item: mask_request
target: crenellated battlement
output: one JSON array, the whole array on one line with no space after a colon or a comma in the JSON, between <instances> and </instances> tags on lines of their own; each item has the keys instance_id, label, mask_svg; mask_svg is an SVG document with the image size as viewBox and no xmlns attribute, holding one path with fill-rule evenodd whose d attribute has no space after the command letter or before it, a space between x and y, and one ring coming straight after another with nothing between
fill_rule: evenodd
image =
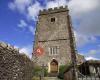
<instances>
[{"instance_id":1,"label":"crenellated battlement","mask_svg":"<svg viewBox=\"0 0 100 80\"><path fill-rule=\"evenodd\" d=\"M3 49L1 50L5 49L5 51L11 52L12 51L16 53L19 53L19 49L14 46L11 45L3 42L0 42L0 49Z\"/></svg>"},{"instance_id":2,"label":"crenellated battlement","mask_svg":"<svg viewBox=\"0 0 100 80\"><path fill-rule=\"evenodd\" d=\"M39 14L42 15L53 13L59 12L68 11L68 6L59 6L61 7L57 7L46 9L40 10Z\"/></svg>"}]
</instances>

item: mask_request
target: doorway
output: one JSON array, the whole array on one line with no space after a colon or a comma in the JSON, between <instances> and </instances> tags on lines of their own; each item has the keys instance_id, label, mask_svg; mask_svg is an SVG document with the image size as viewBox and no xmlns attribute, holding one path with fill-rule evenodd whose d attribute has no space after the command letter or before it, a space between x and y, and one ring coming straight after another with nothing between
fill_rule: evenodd
<instances>
[{"instance_id":1,"label":"doorway","mask_svg":"<svg viewBox=\"0 0 100 80\"><path fill-rule=\"evenodd\" d=\"M58 62L54 59L53 59L50 64L50 72L53 73L58 73Z\"/></svg>"}]
</instances>

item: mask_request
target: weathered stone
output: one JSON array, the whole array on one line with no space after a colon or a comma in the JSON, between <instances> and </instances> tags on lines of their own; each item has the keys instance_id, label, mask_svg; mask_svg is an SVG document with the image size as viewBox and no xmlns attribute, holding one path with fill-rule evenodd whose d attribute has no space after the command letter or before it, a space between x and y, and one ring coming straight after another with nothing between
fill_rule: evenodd
<instances>
[{"instance_id":1,"label":"weathered stone","mask_svg":"<svg viewBox=\"0 0 100 80\"><path fill-rule=\"evenodd\" d=\"M0 43L0 48L1 46L0 51L0 80L32 80L33 74L33 62L24 54L20 54L18 50L17 52L17 48L16 50L13 46L8 45L7 47L7 44L3 43Z\"/></svg>"},{"instance_id":2,"label":"weathered stone","mask_svg":"<svg viewBox=\"0 0 100 80\"><path fill-rule=\"evenodd\" d=\"M34 49L34 51L36 51L37 47L42 47L44 50L43 55L37 56L36 59L34 55L33 54L33 59L38 65L42 66L43 64L48 67L48 72L49 72L53 71L50 69L58 69L58 73L59 71L59 66L62 65L69 65L67 64L72 63L72 60L76 60L72 58L76 58L71 56L74 54L76 54L75 50L75 46L73 50L73 46L75 45L73 41L72 42L73 35L73 31L71 31L72 28L71 23L69 17L70 17L68 12L70 11L68 9L67 6L65 7L63 7L51 9L41 11L39 15L39 20L37 24L36 31ZM81 56L77 56L77 58L79 62L83 61L84 59L84 57L78 58L79 57ZM55 62L53 63L57 65L55 66L51 65L51 63L54 59ZM32 53L36 54L36 52L34 52ZM38 61L35 61L36 60Z\"/></svg>"},{"instance_id":3,"label":"weathered stone","mask_svg":"<svg viewBox=\"0 0 100 80\"><path fill-rule=\"evenodd\" d=\"M0 42L0 46L4 47L5 48L6 48L8 44L4 43L5 42Z\"/></svg>"}]
</instances>

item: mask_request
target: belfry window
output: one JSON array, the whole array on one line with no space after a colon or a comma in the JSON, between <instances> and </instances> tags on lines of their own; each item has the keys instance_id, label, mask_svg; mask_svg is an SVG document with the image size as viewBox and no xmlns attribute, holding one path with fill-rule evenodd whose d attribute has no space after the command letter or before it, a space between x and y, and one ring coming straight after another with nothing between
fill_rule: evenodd
<instances>
[{"instance_id":1,"label":"belfry window","mask_svg":"<svg viewBox=\"0 0 100 80\"><path fill-rule=\"evenodd\" d=\"M55 55L59 54L59 47L57 46L51 46L53 47L49 47L49 55Z\"/></svg>"},{"instance_id":2,"label":"belfry window","mask_svg":"<svg viewBox=\"0 0 100 80\"><path fill-rule=\"evenodd\" d=\"M53 18L55 17L51 18L51 22L55 22L55 18Z\"/></svg>"}]
</instances>

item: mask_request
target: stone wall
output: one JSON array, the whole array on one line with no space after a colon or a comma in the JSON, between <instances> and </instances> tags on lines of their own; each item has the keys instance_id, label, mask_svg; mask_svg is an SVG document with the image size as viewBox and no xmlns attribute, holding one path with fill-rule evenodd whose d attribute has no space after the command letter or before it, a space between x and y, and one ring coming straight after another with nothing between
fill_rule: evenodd
<instances>
[{"instance_id":1,"label":"stone wall","mask_svg":"<svg viewBox=\"0 0 100 80\"><path fill-rule=\"evenodd\" d=\"M56 9L52 10L54 9L49 10L48 8L47 12L40 12L39 20L37 24L36 35L36 39L39 41L45 41L52 40L65 39L69 39L68 26L69 22L68 24L68 18L67 20L68 13L67 8L65 8L61 7L62 8L58 8L56 11ZM55 22L51 22L51 18L55 18ZM42 13L47 13L44 15L42 15ZM64 11L61 10L64 9Z\"/></svg>"},{"instance_id":2,"label":"stone wall","mask_svg":"<svg viewBox=\"0 0 100 80\"><path fill-rule=\"evenodd\" d=\"M64 73L64 80L73 80L73 73L72 69Z\"/></svg>"},{"instance_id":3,"label":"stone wall","mask_svg":"<svg viewBox=\"0 0 100 80\"><path fill-rule=\"evenodd\" d=\"M32 78L33 74L32 76L33 70L33 64L31 60L24 54L20 54L18 49L14 48L14 47L2 42L0 42L0 80L32 80Z\"/></svg>"}]
</instances>

